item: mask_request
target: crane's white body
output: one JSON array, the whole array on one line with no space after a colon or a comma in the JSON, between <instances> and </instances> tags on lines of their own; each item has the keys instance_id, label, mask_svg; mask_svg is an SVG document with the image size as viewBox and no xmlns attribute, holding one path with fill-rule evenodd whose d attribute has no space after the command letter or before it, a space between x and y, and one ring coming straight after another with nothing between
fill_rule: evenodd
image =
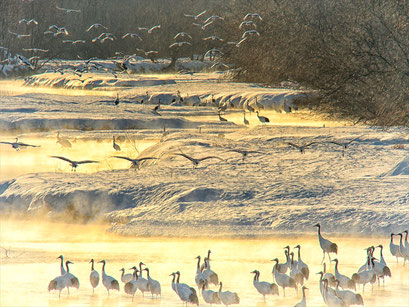
<instances>
[{"instance_id":1,"label":"crane's white body","mask_svg":"<svg viewBox=\"0 0 409 307\"><path fill-rule=\"evenodd\" d=\"M58 131L57 136L57 142L55 143L59 144L64 148L71 148L72 146L71 142L68 139L60 137L60 133Z\"/></svg>"},{"instance_id":2,"label":"crane's white body","mask_svg":"<svg viewBox=\"0 0 409 307\"><path fill-rule=\"evenodd\" d=\"M389 244L391 254L396 257L396 261L398 262L398 258L403 256L402 255L400 252L400 246L393 243L393 236L396 234L392 233L391 232L390 242L390 246Z\"/></svg>"},{"instance_id":3,"label":"crane's white body","mask_svg":"<svg viewBox=\"0 0 409 307\"><path fill-rule=\"evenodd\" d=\"M205 261L206 265L206 269L202 272L204 276L208 283L209 284L219 285L219 280L218 276L210 267L210 263L209 259L206 258Z\"/></svg>"},{"instance_id":4,"label":"crane's white body","mask_svg":"<svg viewBox=\"0 0 409 307\"><path fill-rule=\"evenodd\" d=\"M337 284L335 291L336 295L348 306L351 305L363 305L363 300L361 295L359 294L357 294L350 290L341 290L339 289L339 285Z\"/></svg>"},{"instance_id":5,"label":"crane's white body","mask_svg":"<svg viewBox=\"0 0 409 307\"><path fill-rule=\"evenodd\" d=\"M290 272L289 276L295 280L296 284L301 285L301 287L304 283L304 276L301 271L298 267L298 264L293 261L294 254L291 251L291 257Z\"/></svg>"},{"instance_id":6,"label":"crane's white body","mask_svg":"<svg viewBox=\"0 0 409 307\"><path fill-rule=\"evenodd\" d=\"M213 304L221 304L220 298L219 297L218 292L211 290L202 289L202 297L204 301L208 304L212 305Z\"/></svg>"},{"instance_id":7,"label":"crane's white body","mask_svg":"<svg viewBox=\"0 0 409 307\"><path fill-rule=\"evenodd\" d=\"M155 294L156 298L157 296L161 296L161 286L159 282L160 281L154 280L156 279L151 278L150 273L148 268L143 269L147 271L147 278L151 294L152 294L152 298Z\"/></svg>"},{"instance_id":8,"label":"crane's white body","mask_svg":"<svg viewBox=\"0 0 409 307\"><path fill-rule=\"evenodd\" d=\"M408 232L406 231L403 233L401 233L401 237L399 249L403 259L404 259L404 264L405 266L406 260L409 260L409 242L407 241L408 237ZM406 233L405 240L405 242L403 242L403 237L404 233Z\"/></svg>"},{"instance_id":9,"label":"crane's white body","mask_svg":"<svg viewBox=\"0 0 409 307\"><path fill-rule=\"evenodd\" d=\"M94 291L94 289L98 286L100 278L99 274L96 270L92 269L90 275L90 282L93 288L93 293Z\"/></svg>"},{"instance_id":10,"label":"crane's white body","mask_svg":"<svg viewBox=\"0 0 409 307\"><path fill-rule=\"evenodd\" d=\"M337 259L332 260L335 262L335 277L339 282L340 287L343 289L351 289L356 290L356 288L355 284L353 280L347 276L340 273L338 269L338 259Z\"/></svg>"},{"instance_id":11,"label":"crane's white body","mask_svg":"<svg viewBox=\"0 0 409 307\"><path fill-rule=\"evenodd\" d=\"M198 300L198 298L196 292L194 288L189 286L188 285L183 283L179 283L180 276L180 272L175 273L178 275L177 281L175 285L176 291L179 297L183 302L196 304L199 305Z\"/></svg>"},{"instance_id":12,"label":"crane's white body","mask_svg":"<svg viewBox=\"0 0 409 307\"><path fill-rule=\"evenodd\" d=\"M293 288L296 290L297 290L297 286L295 280L289 276L285 274L278 272L277 268L278 266L278 260L276 257L275 261L277 262L274 267L273 270L273 274L276 282L278 286L282 287L283 289L284 297L285 295L285 288Z\"/></svg>"},{"instance_id":13,"label":"crane's white body","mask_svg":"<svg viewBox=\"0 0 409 307\"><path fill-rule=\"evenodd\" d=\"M117 280L111 276L107 275L105 271L105 264L106 264L105 260L104 260L100 262L103 263L102 270L102 282L108 292L108 296L110 294L109 291L111 290L115 290L119 291L119 284Z\"/></svg>"},{"instance_id":14,"label":"crane's white body","mask_svg":"<svg viewBox=\"0 0 409 307\"><path fill-rule=\"evenodd\" d=\"M61 275L57 277L50 281L48 288L48 291L57 290L59 291L59 298L62 290L66 287L67 287L67 280L65 276L63 275Z\"/></svg>"},{"instance_id":15,"label":"crane's white body","mask_svg":"<svg viewBox=\"0 0 409 307\"><path fill-rule=\"evenodd\" d=\"M298 254L297 267L301 272L304 276L307 281L309 278L309 268L307 264L302 261L300 252L301 248L300 245L298 245L294 248L298 248Z\"/></svg>"},{"instance_id":16,"label":"crane's white body","mask_svg":"<svg viewBox=\"0 0 409 307\"><path fill-rule=\"evenodd\" d=\"M234 304L239 304L240 302L240 300L237 294L238 293L227 291L222 291L222 282L220 282L220 286L218 294L222 303L227 306Z\"/></svg>"},{"instance_id":17,"label":"crane's white body","mask_svg":"<svg viewBox=\"0 0 409 307\"><path fill-rule=\"evenodd\" d=\"M376 271L375 273L373 258L371 260L370 258L371 268L365 271L360 272L353 274L352 278L355 283L363 285L363 294L364 292L364 288L367 283L371 283L373 287L373 285L376 281Z\"/></svg>"},{"instance_id":18,"label":"crane's white body","mask_svg":"<svg viewBox=\"0 0 409 307\"><path fill-rule=\"evenodd\" d=\"M137 275L137 271L135 267L135 271L134 271L132 280L128 282L124 285L124 290L126 294L132 295L132 302L134 298L134 296L138 288L137 283L138 276Z\"/></svg>"},{"instance_id":19,"label":"crane's white body","mask_svg":"<svg viewBox=\"0 0 409 307\"><path fill-rule=\"evenodd\" d=\"M383 256L383 246L381 245L376 246L380 248L380 261L374 261L374 266L375 272L377 276L378 280L378 286L380 283L380 278L382 278L384 284L384 278L387 277L391 277L391 271L389 267L387 265Z\"/></svg>"},{"instance_id":20,"label":"crane's white body","mask_svg":"<svg viewBox=\"0 0 409 307\"><path fill-rule=\"evenodd\" d=\"M290 267L291 261L289 253L289 246L288 249L285 250L286 260L286 262L284 263L280 263L277 268L279 273L283 273L283 274L287 273L287 271Z\"/></svg>"},{"instance_id":21,"label":"crane's white body","mask_svg":"<svg viewBox=\"0 0 409 307\"><path fill-rule=\"evenodd\" d=\"M143 278L141 271L140 273L137 280L136 279L138 289L142 292L142 293L144 297L144 292L150 292L150 287L149 283L147 279Z\"/></svg>"},{"instance_id":22,"label":"crane's white body","mask_svg":"<svg viewBox=\"0 0 409 307\"><path fill-rule=\"evenodd\" d=\"M323 256L322 263L325 259L325 255L327 252L330 262L331 260L330 253L334 253L337 254L337 249L338 249L336 244L322 237L320 229L321 228L320 224L313 225L317 227L318 227L318 234L319 242L320 246L323 251Z\"/></svg>"},{"instance_id":23,"label":"crane's white body","mask_svg":"<svg viewBox=\"0 0 409 307\"><path fill-rule=\"evenodd\" d=\"M71 273L69 272L69 268L68 264L73 263L69 261L66 261L66 274L62 275L66 278L67 282L67 284L66 284L68 291L68 295L69 293L69 289L70 287L79 288L79 282L78 278Z\"/></svg>"},{"instance_id":24,"label":"crane's white body","mask_svg":"<svg viewBox=\"0 0 409 307\"><path fill-rule=\"evenodd\" d=\"M199 291L201 290L203 286L206 282L206 278L202 272L201 270L200 261L200 256L197 257L198 260L196 273L195 278L195 282L197 286Z\"/></svg>"},{"instance_id":25,"label":"crane's white body","mask_svg":"<svg viewBox=\"0 0 409 307\"><path fill-rule=\"evenodd\" d=\"M328 305L327 298L327 292L331 292L330 295L336 295L334 289L330 287L328 287L328 280L323 278L324 273L322 272L317 273L322 275L320 275L319 286L320 292L322 296L325 303L326 304Z\"/></svg>"},{"instance_id":26,"label":"crane's white body","mask_svg":"<svg viewBox=\"0 0 409 307\"><path fill-rule=\"evenodd\" d=\"M271 295L275 294L279 295L278 288L279 287L275 284L270 283L265 281L259 281L260 272L256 270L252 272L256 274L255 275L253 281L253 285L260 294L263 295L264 300L266 295Z\"/></svg>"},{"instance_id":27,"label":"crane's white body","mask_svg":"<svg viewBox=\"0 0 409 307\"><path fill-rule=\"evenodd\" d=\"M324 290L323 292L324 300L328 306L333 307L345 307L347 306L343 300L337 296L335 290L331 288L330 287L329 289L327 284L325 287L324 285Z\"/></svg>"}]
</instances>

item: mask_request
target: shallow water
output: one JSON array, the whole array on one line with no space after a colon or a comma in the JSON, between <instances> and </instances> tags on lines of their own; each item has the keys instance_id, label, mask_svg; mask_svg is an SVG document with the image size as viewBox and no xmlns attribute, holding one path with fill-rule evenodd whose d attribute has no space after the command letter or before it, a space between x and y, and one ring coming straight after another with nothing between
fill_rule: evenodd
<instances>
[{"instance_id":1,"label":"shallow water","mask_svg":"<svg viewBox=\"0 0 409 307\"><path fill-rule=\"evenodd\" d=\"M272 259L276 257L284 261L283 247L288 244L292 247L298 244L302 245L302 258L310 266L310 279L306 283L308 288L307 297L308 306L325 306L318 290L318 275L314 274L322 269L320 264L322 256L316 236L227 239L214 239L206 237L190 239L168 238L141 238L119 237L104 232L106 225L93 225L57 224L40 221L28 221L2 220L0 226L0 290L0 306L171 306L181 306L181 302L170 286L171 279L168 275L178 269L181 273L181 281L193 286L194 282L197 255L205 256L209 247L212 251L212 269L217 272L226 290L237 292L241 300L240 306L292 306L301 300L301 290L297 295L293 289L287 289L285 299L280 288L280 296L268 296L265 302L252 286L252 270L257 269L261 272L260 280L272 281ZM386 248L384 253L386 260L392 271L392 278L387 278L384 286L374 285L373 292L368 284L363 295L365 306L409 306L409 266L403 267L401 261L397 264L388 251L388 238L352 238L326 236L339 245L340 273L350 276L365 262L365 247L382 243ZM93 294L89 281L90 263L90 258L107 260L106 272L119 280L122 266L127 269L143 260L150 269L152 277L160 281L162 286L162 298L153 300L148 294L144 299L138 291L133 302L123 291L123 284L119 293L115 291L109 296L101 283ZM57 292L48 293L47 288L49 281L59 275L59 261L55 258L61 254L74 263L70 268L72 273L80 279L80 289L72 289L70 296L65 289L59 300ZM97 270L101 271L101 264L96 264ZM206 306L200 296L201 306Z\"/></svg>"},{"instance_id":2,"label":"shallow water","mask_svg":"<svg viewBox=\"0 0 409 307\"><path fill-rule=\"evenodd\" d=\"M26 136L19 138L19 142L39 146L38 148L23 148L19 151L17 151L7 144L0 144L0 180L7 180L27 173L50 172L71 172L71 167L69 163L55 158L51 158L52 155L65 157L74 160L94 160L100 163L85 164L78 166L76 172L83 173L89 173L107 170L120 169L125 169L130 167L130 162L122 159L112 158L113 155L124 156L134 158L138 156L140 152L158 142L159 138L156 140L145 140L131 141L124 137L126 141L117 141L117 144L121 147L121 151L117 152L113 149L112 138L106 139L79 139L63 135L61 136L69 139L72 144L72 148L63 148L58 144L54 135L51 137L40 137ZM0 141L14 142L15 138L8 136L0 136Z\"/></svg>"}]
</instances>

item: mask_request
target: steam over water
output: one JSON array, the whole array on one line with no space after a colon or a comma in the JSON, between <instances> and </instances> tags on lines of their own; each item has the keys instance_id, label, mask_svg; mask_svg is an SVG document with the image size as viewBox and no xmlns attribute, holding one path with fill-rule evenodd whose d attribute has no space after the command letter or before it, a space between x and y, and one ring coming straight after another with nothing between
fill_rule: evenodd
<instances>
[{"instance_id":1,"label":"steam over water","mask_svg":"<svg viewBox=\"0 0 409 307\"><path fill-rule=\"evenodd\" d=\"M160 137L147 140L135 140L122 134L122 138L116 143L121 146L121 151L117 152L113 149L112 142L112 136L115 132L108 133L103 137L82 139L78 139L69 132L65 132L61 136L69 139L73 146L67 149L56 143L57 139L55 134L49 134L45 137L35 137L29 136L18 139L20 142L40 146L39 148L21 149L18 153L9 145L1 144L1 156L0 160L1 180L11 179L24 174L43 172L71 172L71 167L68 163L61 160L49 157L53 155L66 157L72 160L95 160L100 162L97 164L88 164L80 165L76 171L80 173L89 173L107 170L120 169L125 169L130 167L130 162L123 160L111 157L115 155L135 157L146 148L158 142ZM4 136L0 139L14 142L16 139L9 136Z\"/></svg>"},{"instance_id":2,"label":"steam over water","mask_svg":"<svg viewBox=\"0 0 409 307\"><path fill-rule=\"evenodd\" d=\"M1 220L1 235L0 306L177 306L181 306L181 302L171 288L171 279L168 275L178 269L181 273L181 281L195 287L196 255L206 256L208 248L212 250L212 269L217 272L225 290L237 292L241 300L240 306L292 306L301 299L301 290L297 295L293 289L287 289L285 299L280 288L280 296L268 296L265 302L253 287L251 271L258 269L261 273L260 280L272 282L272 259L277 257L284 262L283 247L288 244L292 247L301 243L303 261L309 265L311 278L307 282L307 306L325 306L318 288L318 275L314 274L321 270L322 255L316 236L227 239L213 239L206 237L190 239L142 237L136 238L118 237L104 233L105 225L79 225L46 223L42 221L29 221ZM389 254L387 238L349 237L329 237L339 245L338 258L340 262L339 271L344 274L350 276L365 262L365 247L381 243L385 246L384 255L392 273L392 278L387 278L384 286L375 284L373 292L368 284L363 295L365 306L409 306L409 265L404 267ZM89 262L91 258L107 261L106 272L120 280L120 270L123 266L126 270L142 261L149 267L152 277L160 281L162 286L162 297L156 300L151 298L149 293L143 299L141 293L137 291L133 304L130 297L123 292L123 285L120 281L121 292L112 291L109 297L101 282L93 295L89 279L90 266ZM80 289L71 289L69 297L66 288L62 293L60 300L57 292L47 293L48 282L59 275L59 259L55 259L61 254L74 263L70 268L71 272L80 279ZM101 264L96 264L97 271L101 272ZM199 295L200 306L206 306Z\"/></svg>"},{"instance_id":3,"label":"steam over water","mask_svg":"<svg viewBox=\"0 0 409 307\"><path fill-rule=\"evenodd\" d=\"M5 95L0 121L3 128L0 140L13 142L18 135L20 142L42 146L15 151L10 145L0 144L0 203L2 212L18 212L19 218L7 220L4 213L0 225L0 306L181 306L180 300L172 290L170 273L180 270L182 282L195 286L196 256L206 256L208 248L212 250L212 269L217 272L225 290L237 292L241 300L240 306L292 306L301 300L301 293L288 288L285 296L263 298L253 287L251 270L261 271L260 280L272 282L272 259L285 260L283 247L301 245L302 260L310 266L310 279L307 283L307 306L324 306L318 287L318 274L321 269L322 252L312 225L320 221L325 237L338 244L339 271L350 277L366 260L365 247L383 244L386 261L392 272L392 278L387 278L384 285L367 286L363 296L366 306L409 306L409 268L390 255L388 233L407 229L409 215L406 162L407 131L399 128L382 131L373 127L357 126L316 118L308 109L286 114L263 108L261 114L270 118L270 125L261 125L255 113L246 112L249 127L244 126L240 104L222 114L229 122L219 121L216 106L162 105L159 117L151 112L157 95L149 106L137 103L145 94L145 87L128 88L121 93L121 102L117 107L112 103L117 91L82 91L18 87L13 81L0 90L0 95ZM120 268L128 269L142 261L149 267L152 277L162 283L162 298L154 300L137 292L134 302L122 290L108 295L101 283L93 295L89 278L91 258L107 261L106 272L120 280ZM272 89L211 79L203 73L198 81L193 78L149 88L153 96L164 93L170 97L180 90L182 95L209 100L217 91L219 100L235 95L241 100L254 103L255 96L275 92L276 97L286 96L286 89ZM60 300L57 292L46 292L49 281L59 276L59 254L75 263L69 268L80 280L80 290L63 291ZM118 155L136 158L143 151L142 156L161 157L134 171L129 171L130 162L112 157ZM174 154L182 152L194 157L217 156L223 159L207 159L194 170L190 161ZM100 163L80 165L74 174L69 164L51 155L77 160L96 160ZM66 150L56 143L57 130L74 145ZM288 143L305 144L314 142L303 155ZM333 141L346 142L354 140L346 151L334 145ZM245 160L235 151L239 148L254 151ZM118 137L119 153L112 148L112 136ZM343 237L332 233L363 234L359 237ZM107 228L113 233L135 236L121 237L106 233ZM40 216L38 220L28 218L36 213ZM68 223L90 221L87 225ZM326 263L332 272L334 264ZM93 225L95 220L106 224ZM95 266L101 273L101 263ZM379 259L379 249L374 254Z\"/></svg>"}]
</instances>

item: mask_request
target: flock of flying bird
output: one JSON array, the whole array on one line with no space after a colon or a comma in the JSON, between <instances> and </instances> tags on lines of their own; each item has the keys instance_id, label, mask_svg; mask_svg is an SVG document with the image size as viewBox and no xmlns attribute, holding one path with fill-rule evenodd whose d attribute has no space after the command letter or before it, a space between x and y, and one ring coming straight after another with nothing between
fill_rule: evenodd
<instances>
[{"instance_id":1,"label":"flock of flying bird","mask_svg":"<svg viewBox=\"0 0 409 307\"><path fill-rule=\"evenodd\" d=\"M184 153L178 153L176 152L169 155L174 156L180 156L192 162L193 168L197 168L200 162L210 159L216 159L220 161L224 161L223 158L213 155L201 157L193 157ZM140 168L140 163L147 160L159 160L161 157L144 157L132 158L128 157L115 155L111 157L126 160L131 162L131 168L138 169ZM49 157L62 160L70 164L73 171L76 171L77 167L82 164L99 163L99 161L93 160L83 160L77 161L61 156L53 155ZM22 148L31 147L37 148L41 146L20 142L17 137L15 142L0 141L0 144L11 145L14 150L18 151ZM323 142L311 142L304 144L296 144L288 141L286 144L299 150L301 154L305 153L305 149L314 144L319 144ZM249 154L262 154L258 151L241 149L230 149L226 151L241 154L243 162ZM62 148L68 149L72 147L72 143L65 137L61 137L59 131L57 134L57 144L61 145ZM344 148L342 153L344 156L345 151L351 143L359 139L361 136L345 142L337 141L328 141L327 143L335 144ZM113 148L116 152L120 152L121 148L119 144L117 144L115 135L113 137L113 142L112 144ZM165 127L162 136L165 137L168 133ZM274 139L269 139L266 141L270 141Z\"/></svg>"},{"instance_id":2,"label":"flock of flying bird","mask_svg":"<svg viewBox=\"0 0 409 307\"><path fill-rule=\"evenodd\" d=\"M340 273L338 259L331 259L330 254L338 254L338 245L321 236L321 225L317 223L319 244L323 252L323 270L317 273L319 277L319 289L325 304L331 307L344 307L354 305L364 305L363 297L355 291L362 284L362 292L365 293L365 285L369 284L373 285L376 281L385 283L385 277L392 277L391 270L387 265L383 256L383 245L366 247L366 259L364 264L350 277ZM223 285L217 273L211 269L211 251L209 250L202 264L200 255L196 257L197 261L194 287L180 282L181 273L179 271L171 273L171 287L182 302L199 306L199 296L201 295L204 302L211 305L216 304L222 304L227 306L240 303L240 299L237 293L229 291L223 291ZM298 294L298 288L301 287L302 293L302 300L294 306L301 307L307 306L306 288L305 284L310 278L310 268L301 258L301 245L296 245L293 250L296 250L297 260L294 253L289 246L284 247L285 261L281 263L278 258L272 259L275 263L272 270L273 282L260 281L260 272L256 269L249 273L254 274L253 283L254 289L265 298L269 295L280 295L281 290L284 298L286 288L293 288ZM161 296L161 283L151 277L149 268L141 261L138 266L131 267L132 273L125 274L126 269L122 268L120 278L125 293L132 296L132 302L138 289L143 295L150 292L153 299ZM69 294L69 288L79 288L79 280L69 270L70 261L65 261L65 268L63 256L56 258L61 260L60 269L60 275L49 282L48 291L57 290L60 298L62 289L67 288ZM400 245L393 244L393 238L395 234L391 234L390 249L392 255L409 260L409 252L408 232L406 229L403 233L397 234L401 237ZM111 290L120 291L120 281L105 272L106 260L101 260L102 267L101 269L102 283L109 295ZM90 259L91 269L89 278L93 291L99 285L100 275L94 268L94 259ZM328 272L325 260L327 254L330 262L334 264L334 273ZM379 248L379 259L374 257L375 248ZM402 240L404 233L406 236L405 241ZM218 287L212 291L210 287ZM143 275L146 270L146 277Z\"/></svg>"},{"instance_id":3,"label":"flock of flying bird","mask_svg":"<svg viewBox=\"0 0 409 307\"><path fill-rule=\"evenodd\" d=\"M209 35L200 39L205 42L212 42L211 48L203 53L203 58L208 57L213 61L218 56L223 55L223 48L230 46L234 46L239 47L251 37L257 37L261 35L257 30L258 24L264 19L257 13L247 13L243 18L239 26L239 30L243 31L238 41L230 41L220 38L215 35ZM48 26L44 34L60 39L65 44L70 44L73 46L85 44L89 42L83 37L67 39L71 35L67 27L54 24ZM116 41L119 34L108 32L108 28L100 23L93 23L85 31L85 33L96 33L96 36L89 41L91 43L104 43L108 41ZM22 55L17 55L16 59L21 64L33 69L39 59L45 59L49 50L32 46L28 48L22 50L31 53L31 57L28 58ZM206 17L207 9L196 15L184 14L185 18L193 18L193 25L205 30L211 25L224 20L224 17L213 15ZM129 32L120 35L121 39L133 39L139 41L143 40L141 33L145 32L149 35L161 29L161 24L150 26L140 26L135 29L137 33ZM192 36L186 32L182 31L173 36L174 41L168 47L173 50L179 50L185 46L192 46ZM83 73L92 69L99 70L108 70L96 64L91 64L91 59L85 66L81 64L72 72L79 76ZM121 62L114 62L124 73L129 67L129 61L136 56L136 53L132 55L124 55L119 52L116 54L122 54L123 58ZM153 61L158 57L158 51L152 50L146 51L140 48L136 48L136 52L142 54ZM33 18L29 19L24 18L19 20L19 24L24 24L27 26L38 26L39 22ZM57 9L67 14L79 14L82 10L65 8L56 6ZM17 33L8 29L8 33L19 39L29 38L32 34L27 34ZM8 58L0 62L0 64L4 64L9 63L12 59ZM216 66L225 66L223 63L217 62ZM56 69L56 71L63 73L63 69ZM3 49L9 49L5 47L0 47ZM207 49L210 46L206 44Z\"/></svg>"}]
</instances>

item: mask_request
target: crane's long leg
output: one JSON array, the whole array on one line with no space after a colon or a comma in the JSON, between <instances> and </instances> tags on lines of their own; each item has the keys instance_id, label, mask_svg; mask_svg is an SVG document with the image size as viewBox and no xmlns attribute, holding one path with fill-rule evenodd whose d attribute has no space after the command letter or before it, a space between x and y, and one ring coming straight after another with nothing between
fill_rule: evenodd
<instances>
[{"instance_id":1,"label":"crane's long leg","mask_svg":"<svg viewBox=\"0 0 409 307\"><path fill-rule=\"evenodd\" d=\"M324 262L325 258L325 252L323 252L323 258L321 262L321 264Z\"/></svg>"}]
</instances>

